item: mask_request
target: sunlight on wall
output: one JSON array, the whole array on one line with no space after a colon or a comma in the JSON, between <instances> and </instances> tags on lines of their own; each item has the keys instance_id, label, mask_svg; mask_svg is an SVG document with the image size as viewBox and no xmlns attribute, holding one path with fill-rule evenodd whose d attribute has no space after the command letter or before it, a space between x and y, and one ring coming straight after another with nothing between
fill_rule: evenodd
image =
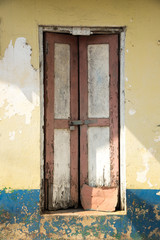
<instances>
[{"instance_id":1,"label":"sunlight on wall","mask_svg":"<svg viewBox=\"0 0 160 240\"><path fill-rule=\"evenodd\" d=\"M42 0L16 1L1 1L0 14L0 54L1 58L0 63L0 119L1 149L0 188L6 187L19 188L39 188L40 184L40 114L39 95L40 81L38 72L39 70L39 54L38 31L38 25L73 26L127 26L126 36L125 67L126 80L125 85L126 102L125 107L126 143L126 159L127 181L127 188L156 188L160 187L160 180L159 176L160 168L160 149L159 145L160 137L160 118L159 92L160 86L160 70L159 66L160 46L158 43L160 37L159 30L160 2L145 0L139 1L93 0L70 1L62 0L56 1L48 0L47 3Z\"/></svg>"},{"instance_id":2,"label":"sunlight on wall","mask_svg":"<svg viewBox=\"0 0 160 240\"><path fill-rule=\"evenodd\" d=\"M21 37L16 39L14 47L11 40L3 58L0 62L0 101L1 113L0 117L1 123L1 137L3 140L3 146L1 146L1 178L0 184L1 188L5 187L20 188L26 186L29 188L35 187L39 188L39 168L40 162L36 155L39 151L38 137L38 130L35 135L34 133L38 126L35 127L35 121L39 122L38 115L35 119L35 112L39 111L39 72L31 66L31 55L32 51L30 46L27 43L25 38Z\"/></svg>"}]
</instances>

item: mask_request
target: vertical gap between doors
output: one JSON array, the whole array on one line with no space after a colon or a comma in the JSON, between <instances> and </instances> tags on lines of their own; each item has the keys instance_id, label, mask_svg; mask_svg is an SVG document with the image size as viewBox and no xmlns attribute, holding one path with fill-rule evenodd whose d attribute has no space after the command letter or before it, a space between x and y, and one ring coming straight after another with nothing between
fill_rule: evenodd
<instances>
[{"instance_id":1,"label":"vertical gap between doors","mask_svg":"<svg viewBox=\"0 0 160 240\"><path fill-rule=\"evenodd\" d=\"M78 208L81 208L80 191L80 132L81 130L79 125L78 127ZM80 121L80 82L79 78L80 80L79 74L80 76L79 59L79 36L77 36L77 40L78 54L78 118Z\"/></svg>"},{"instance_id":2,"label":"vertical gap between doors","mask_svg":"<svg viewBox=\"0 0 160 240\"><path fill-rule=\"evenodd\" d=\"M44 145L43 154L45 160L46 158L46 136L45 138L46 134L46 118L45 120L46 112L46 80L45 82L46 74L46 54L45 56L46 48L46 38L44 32L43 35L44 43L43 41L44 57L44 63L43 61L44 67L44 78L43 82L44 86L44 125L43 129L44 133ZM46 161L44 164L44 193L45 195L44 202L45 200L44 205L45 210L48 210L48 203L49 199L48 192L48 180L46 178Z\"/></svg>"},{"instance_id":3,"label":"vertical gap between doors","mask_svg":"<svg viewBox=\"0 0 160 240\"><path fill-rule=\"evenodd\" d=\"M120 36L118 33L118 117L119 115L118 120L118 139L120 139ZM116 210L120 210L121 209L120 202L120 140L119 142L119 184L118 199L118 203L116 209Z\"/></svg>"}]
</instances>

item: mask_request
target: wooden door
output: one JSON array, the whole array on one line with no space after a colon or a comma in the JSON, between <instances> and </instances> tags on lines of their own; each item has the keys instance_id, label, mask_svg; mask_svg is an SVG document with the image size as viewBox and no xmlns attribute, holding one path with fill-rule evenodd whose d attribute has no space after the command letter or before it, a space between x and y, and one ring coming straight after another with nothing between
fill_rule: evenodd
<instances>
[{"instance_id":1,"label":"wooden door","mask_svg":"<svg viewBox=\"0 0 160 240\"><path fill-rule=\"evenodd\" d=\"M110 211L114 211L118 201L119 181L119 144L118 121L118 35L101 35L85 37L79 37L63 34L45 33L45 57L44 98L45 118L44 122L45 142L44 155L45 161L45 197L46 209L50 210L65 209L71 207L77 207L80 198L83 208L88 209Z\"/></svg>"},{"instance_id":2,"label":"wooden door","mask_svg":"<svg viewBox=\"0 0 160 240\"><path fill-rule=\"evenodd\" d=\"M46 209L51 210L64 209L70 207L77 207L78 203L78 126L74 126L74 131L70 131L70 120L78 120L78 49L77 38L72 36L60 34L46 33L45 36L45 64L44 101L45 117L44 121L45 137L45 146L44 150L45 158L45 197Z\"/></svg>"},{"instance_id":3,"label":"wooden door","mask_svg":"<svg viewBox=\"0 0 160 240\"><path fill-rule=\"evenodd\" d=\"M81 197L82 206L87 209L110 211L114 211L118 203L119 181L119 138L118 121L119 123L118 114L118 35L96 35L98 36L80 37L79 42L80 76L80 118L87 121L88 124L81 126L80 133L80 175Z\"/></svg>"}]
</instances>

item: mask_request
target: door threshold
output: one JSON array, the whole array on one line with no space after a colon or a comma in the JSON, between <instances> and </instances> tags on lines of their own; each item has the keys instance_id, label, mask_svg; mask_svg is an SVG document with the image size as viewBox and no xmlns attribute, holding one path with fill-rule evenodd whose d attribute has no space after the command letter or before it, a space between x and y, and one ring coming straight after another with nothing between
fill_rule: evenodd
<instances>
[{"instance_id":1,"label":"door threshold","mask_svg":"<svg viewBox=\"0 0 160 240\"><path fill-rule=\"evenodd\" d=\"M122 211L120 210L112 212L107 211L103 211L87 210L83 210L83 208L79 208L75 209L68 209L64 210L50 211L45 211L41 214L44 214L42 215L46 217L53 216L79 216L83 217L88 216L99 216L114 215L112 216L117 215L115 216L120 215L126 215L127 213L126 211Z\"/></svg>"}]
</instances>

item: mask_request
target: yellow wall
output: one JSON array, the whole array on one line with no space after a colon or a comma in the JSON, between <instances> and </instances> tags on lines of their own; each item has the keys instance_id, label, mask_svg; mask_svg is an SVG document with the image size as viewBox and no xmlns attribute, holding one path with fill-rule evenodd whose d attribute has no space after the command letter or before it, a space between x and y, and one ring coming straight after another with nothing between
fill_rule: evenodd
<instances>
[{"instance_id":1,"label":"yellow wall","mask_svg":"<svg viewBox=\"0 0 160 240\"><path fill-rule=\"evenodd\" d=\"M160 188L160 127L156 126L160 124L160 45L157 44L160 39L160 1L156 0L123 0L119 1L113 0L50 0L46 1L40 0L13 0L9 1L1 0L0 5L0 104L0 137L1 141L0 148L0 188L7 187L15 188L19 189L23 188L31 189L40 187L40 119L39 86L40 81L38 72L39 62L38 25L95 26L127 26L126 39L125 73L126 111L125 116L126 128L126 157L127 179L127 188Z\"/></svg>"}]
</instances>

